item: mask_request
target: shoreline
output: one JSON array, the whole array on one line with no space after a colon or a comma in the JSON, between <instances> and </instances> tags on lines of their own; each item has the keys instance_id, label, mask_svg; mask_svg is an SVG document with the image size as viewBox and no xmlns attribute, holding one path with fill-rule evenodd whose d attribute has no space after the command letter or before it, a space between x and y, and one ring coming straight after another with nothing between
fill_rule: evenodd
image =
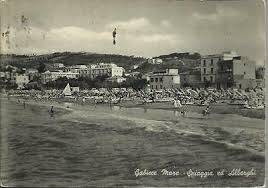
<instances>
[{"instance_id":1,"label":"shoreline","mask_svg":"<svg viewBox=\"0 0 268 188\"><path fill-rule=\"evenodd\" d=\"M42 105L47 107L52 105L57 108L59 108L65 110L72 111L72 108L67 107L68 105L67 106L63 106L62 104L67 103L78 105L100 106L119 106L125 108L132 108L149 109L153 109L173 111L180 111L185 110L188 112L194 112L200 114L202 114L202 109L203 111L206 107L207 106L193 105L183 105L179 108L175 108L171 102L163 102L149 103L143 104L136 101L123 101L117 104L102 103L96 104L94 102L90 101L83 102L79 100L73 100L69 98L60 99L56 99L42 100L37 101L33 99L26 98L18 96L13 96L12 99L20 99L28 101L32 104L37 104ZM254 118L258 119L262 119L265 120L265 109L249 109L243 108L242 109L240 105L229 105L225 103L220 103L216 104L211 104L211 113L218 114L233 114L240 115L244 117Z\"/></svg>"},{"instance_id":2,"label":"shoreline","mask_svg":"<svg viewBox=\"0 0 268 188\"><path fill-rule=\"evenodd\" d=\"M265 109L246 109L242 108L238 105L218 104L212 104L211 107L211 112L215 114L233 114L240 115L244 117L254 118L259 119L265 119ZM128 108L133 108L152 109L156 109L172 111L180 111L185 110L189 112L195 112L201 114L203 109L207 106L191 105L184 105L183 104L181 108L174 108L172 104L158 103L150 103L148 104L131 104L133 105L125 104L120 104L117 106Z\"/></svg>"}]
</instances>

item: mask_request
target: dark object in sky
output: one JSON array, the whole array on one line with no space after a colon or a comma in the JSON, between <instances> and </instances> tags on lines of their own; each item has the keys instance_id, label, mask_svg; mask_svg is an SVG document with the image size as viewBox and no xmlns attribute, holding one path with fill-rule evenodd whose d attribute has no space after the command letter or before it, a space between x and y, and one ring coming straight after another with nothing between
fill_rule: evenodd
<instances>
[{"instance_id":1,"label":"dark object in sky","mask_svg":"<svg viewBox=\"0 0 268 188\"><path fill-rule=\"evenodd\" d=\"M113 43L115 46L116 42L115 40L116 36L116 27L112 33L113 37Z\"/></svg>"}]
</instances>

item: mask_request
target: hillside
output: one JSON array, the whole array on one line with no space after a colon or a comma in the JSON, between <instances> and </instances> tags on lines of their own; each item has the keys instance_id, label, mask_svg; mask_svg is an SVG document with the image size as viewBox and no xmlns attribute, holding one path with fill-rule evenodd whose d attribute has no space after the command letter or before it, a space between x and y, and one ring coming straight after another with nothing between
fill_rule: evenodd
<instances>
[{"instance_id":1,"label":"hillside","mask_svg":"<svg viewBox=\"0 0 268 188\"><path fill-rule=\"evenodd\" d=\"M151 64L147 62L142 64L137 70L143 73L145 73L160 70L164 70L168 68L171 68L178 69L180 73L194 69L194 68L199 66L200 62L200 59L201 55L197 53L192 54L188 53L173 53L171 54L158 56L153 58L160 58L164 61L163 62L162 64Z\"/></svg>"},{"instance_id":2,"label":"hillside","mask_svg":"<svg viewBox=\"0 0 268 188\"><path fill-rule=\"evenodd\" d=\"M197 60L201 58L201 55L198 53L192 53L187 52L183 53L173 53L166 55L161 55L153 58L161 58L163 60L178 59L188 59Z\"/></svg>"},{"instance_id":3,"label":"hillside","mask_svg":"<svg viewBox=\"0 0 268 188\"><path fill-rule=\"evenodd\" d=\"M57 52L57 53L42 55L29 56L13 55L1 55L0 58L0 64L3 65L10 65L15 66L21 68L36 68L38 67L40 63L44 63L48 65L54 63L62 63L67 66L79 64L84 64L86 65L99 63L101 62L106 63L110 63L112 62L118 65L123 67L127 70L129 70L132 66L136 64L140 64L146 61L146 59L141 57L127 56L123 55L109 54L100 54L81 52L76 53L70 52L63 52L61 53Z\"/></svg>"},{"instance_id":4,"label":"hillside","mask_svg":"<svg viewBox=\"0 0 268 188\"><path fill-rule=\"evenodd\" d=\"M159 70L163 70L169 68L177 68L181 72L187 71L195 67L199 66L200 54L196 53L192 54L186 53L174 53L167 55L162 55L157 57L162 59L163 63L159 65L149 64L145 58L141 57L127 56L123 55L109 54L100 54L84 52L76 52L78 53L70 52L57 52L57 53L41 55L16 55L12 54L8 55L0 55L0 65L10 65L15 66L21 68L36 68L42 63L46 64L48 68L54 63L62 63L66 66L81 64L89 65L103 62L104 63L110 63L112 62L120 66L124 67L127 71L132 69L132 65L140 65L135 71L139 71L142 73L146 73Z\"/></svg>"}]
</instances>

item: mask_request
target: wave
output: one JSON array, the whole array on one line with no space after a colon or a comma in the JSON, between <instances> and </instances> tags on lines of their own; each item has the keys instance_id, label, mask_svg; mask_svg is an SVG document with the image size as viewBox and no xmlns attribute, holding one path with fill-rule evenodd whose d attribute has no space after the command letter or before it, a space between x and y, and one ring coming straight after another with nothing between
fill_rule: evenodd
<instances>
[{"instance_id":1,"label":"wave","mask_svg":"<svg viewBox=\"0 0 268 188\"><path fill-rule=\"evenodd\" d=\"M253 146L249 147L242 138L238 137L230 130L227 131L220 127L210 127L204 126L207 124L198 123L200 126L197 125L197 123L191 122L187 125L187 120L178 120L174 121L162 120L142 119L137 117L131 117L118 114L92 115L91 114L91 118L87 119L89 117L78 118L77 115L84 112L77 112L77 111L73 114L77 119L68 119L71 121L76 123L85 124L90 124L91 128L100 130L105 131L114 131L120 134L135 134L139 131L149 132L157 134L161 133L170 134L176 133L177 137L184 137L184 139L193 141L201 145L206 143L212 147L219 148L224 152L230 156L239 159L247 160L251 161L262 162L265 160L264 153L259 151ZM92 124L90 120L102 123L96 123ZM119 121L122 124L118 124ZM101 119L103 121L98 121Z\"/></svg>"}]
</instances>

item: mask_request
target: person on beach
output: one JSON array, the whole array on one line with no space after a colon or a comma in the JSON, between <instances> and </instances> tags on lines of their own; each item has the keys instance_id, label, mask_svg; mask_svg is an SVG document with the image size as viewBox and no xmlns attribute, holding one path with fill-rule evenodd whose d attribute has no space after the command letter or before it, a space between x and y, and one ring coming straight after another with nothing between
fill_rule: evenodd
<instances>
[{"instance_id":1,"label":"person on beach","mask_svg":"<svg viewBox=\"0 0 268 188\"><path fill-rule=\"evenodd\" d=\"M52 114L54 113L53 106L51 106L50 111L51 115Z\"/></svg>"},{"instance_id":2,"label":"person on beach","mask_svg":"<svg viewBox=\"0 0 268 188\"><path fill-rule=\"evenodd\" d=\"M53 105L52 105L49 112L50 116L53 117L54 115L54 109Z\"/></svg>"},{"instance_id":3,"label":"person on beach","mask_svg":"<svg viewBox=\"0 0 268 188\"><path fill-rule=\"evenodd\" d=\"M207 106L205 110L202 111L203 116L205 116L209 114L210 112L210 106Z\"/></svg>"},{"instance_id":4,"label":"person on beach","mask_svg":"<svg viewBox=\"0 0 268 188\"><path fill-rule=\"evenodd\" d=\"M83 105L85 103L86 99L84 98L82 99Z\"/></svg>"},{"instance_id":5,"label":"person on beach","mask_svg":"<svg viewBox=\"0 0 268 188\"><path fill-rule=\"evenodd\" d=\"M181 113L184 118L186 115L186 109L182 109Z\"/></svg>"},{"instance_id":6,"label":"person on beach","mask_svg":"<svg viewBox=\"0 0 268 188\"><path fill-rule=\"evenodd\" d=\"M96 108L97 104L97 100L95 98L94 100L94 108Z\"/></svg>"}]
</instances>

